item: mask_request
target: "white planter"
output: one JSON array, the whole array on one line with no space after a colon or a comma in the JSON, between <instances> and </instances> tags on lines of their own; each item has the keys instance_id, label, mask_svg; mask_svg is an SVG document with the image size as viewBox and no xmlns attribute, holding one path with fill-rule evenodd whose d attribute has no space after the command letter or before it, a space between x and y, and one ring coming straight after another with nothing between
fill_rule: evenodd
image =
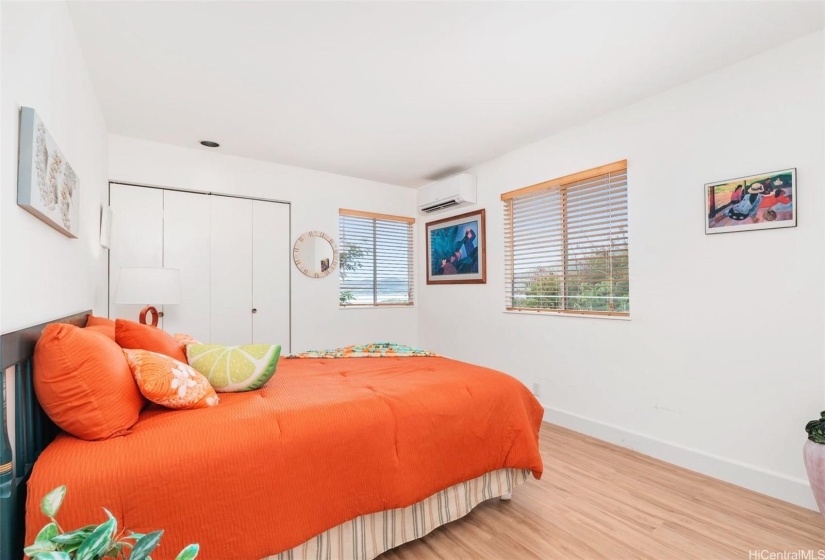
<instances>
[{"instance_id":1,"label":"white planter","mask_svg":"<svg viewBox=\"0 0 825 560\"><path fill-rule=\"evenodd\" d=\"M807 439L805 443L803 451L805 464L808 476L820 513L825 517L825 444L819 444Z\"/></svg>"}]
</instances>

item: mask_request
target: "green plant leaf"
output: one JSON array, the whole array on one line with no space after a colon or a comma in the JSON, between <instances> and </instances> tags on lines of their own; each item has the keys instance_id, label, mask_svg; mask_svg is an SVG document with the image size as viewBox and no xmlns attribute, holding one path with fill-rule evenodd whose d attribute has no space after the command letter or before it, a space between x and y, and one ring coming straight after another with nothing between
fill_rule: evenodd
<instances>
[{"instance_id":1,"label":"green plant leaf","mask_svg":"<svg viewBox=\"0 0 825 560\"><path fill-rule=\"evenodd\" d=\"M29 557L33 560L71 560L71 556L67 553L62 551L52 551L48 552L35 553Z\"/></svg>"},{"instance_id":2,"label":"green plant leaf","mask_svg":"<svg viewBox=\"0 0 825 560\"><path fill-rule=\"evenodd\" d=\"M191 560L197 557L199 550L199 544L190 544L181 551L178 555L175 560Z\"/></svg>"},{"instance_id":3,"label":"green plant leaf","mask_svg":"<svg viewBox=\"0 0 825 560\"><path fill-rule=\"evenodd\" d=\"M145 536L145 534L132 532L128 536L122 537L125 539L133 539L137 540Z\"/></svg>"},{"instance_id":4,"label":"green plant leaf","mask_svg":"<svg viewBox=\"0 0 825 560\"><path fill-rule=\"evenodd\" d=\"M91 533L83 542L77 551L76 556L76 560L93 560L103 554L109 548L112 538L112 534L116 524L116 520L111 519L98 526Z\"/></svg>"},{"instance_id":5,"label":"green plant leaf","mask_svg":"<svg viewBox=\"0 0 825 560\"><path fill-rule=\"evenodd\" d=\"M42 542L48 542L52 541L53 537L58 536L58 528L56 523L52 522L43 527L37 535L35 539L35 543Z\"/></svg>"},{"instance_id":6,"label":"green plant leaf","mask_svg":"<svg viewBox=\"0 0 825 560\"><path fill-rule=\"evenodd\" d=\"M61 486L56 488L49 492L41 501L41 512L48 517L53 518L60 508L64 499L66 492L66 485Z\"/></svg>"},{"instance_id":7,"label":"green plant leaf","mask_svg":"<svg viewBox=\"0 0 825 560\"><path fill-rule=\"evenodd\" d=\"M77 551L81 545L83 541L64 545L61 546L62 551L66 552L71 554L72 553Z\"/></svg>"},{"instance_id":8,"label":"green plant leaf","mask_svg":"<svg viewBox=\"0 0 825 560\"><path fill-rule=\"evenodd\" d=\"M806 424L805 428L808 435L808 439L819 444L825 444L825 419L817 419L811 421Z\"/></svg>"},{"instance_id":9,"label":"green plant leaf","mask_svg":"<svg viewBox=\"0 0 825 560\"><path fill-rule=\"evenodd\" d=\"M135 544L130 556L130 560L146 560L148 556L157 546L164 531L160 530L149 533L140 538Z\"/></svg>"},{"instance_id":10,"label":"green plant leaf","mask_svg":"<svg viewBox=\"0 0 825 560\"><path fill-rule=\"evenodd\" d=\"M69 544L82 543L91 533L96 526L91 526L91 528L85 528L57 535L51 538L52 542L63 545Z\"/></svg>"},{"instance_id":11,"label":"green plant leaf","mask_svg":"<svg viewBox=\"0 0 825 560\"><path fill-rule=\"evenodd\" d=\"M57 545L51 542L45 541L37 542L29 546L24 549L25 554L31 557L38 553L44 553L58 550L57 549Z\"/></svg>"},{"instance_id":12,"label":"green plant leaf","mask_svg":"<svg viewBox=\"0 0 825 560\"><path fill-rule=\"evenodd\" d=\"M113 535L117 533L118 524L116 519L113 515L108 509L104 508L102 508L107 515L109 521L113 522L113 527L111 531Z\"/></svg>"}]
</instances>

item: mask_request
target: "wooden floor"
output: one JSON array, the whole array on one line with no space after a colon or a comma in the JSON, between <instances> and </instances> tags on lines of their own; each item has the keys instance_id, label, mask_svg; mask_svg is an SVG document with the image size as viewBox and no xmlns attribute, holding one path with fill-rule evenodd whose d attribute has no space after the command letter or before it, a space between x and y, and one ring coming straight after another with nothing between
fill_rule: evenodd
<instances>
[{"instance_id":1,"label":"wooden floor","mask_svg":"<svg viewBox=\"0 0 825 560\"><path fill-rule=\"evenodd\" d=\"M825 521L818 513L734 486L550 424L544 424L540 438L545 470L541 482L532 479L515 490L512 501L489 500L476 507L468 516L439 528L426 537L384 553L380 560L442 559L447 560L489 559L636 559L749 559L749 551L781 552L813 551L811 558L825 558ZM770 559L767 552L750 559Z\"/></svg>"}]
</instances>

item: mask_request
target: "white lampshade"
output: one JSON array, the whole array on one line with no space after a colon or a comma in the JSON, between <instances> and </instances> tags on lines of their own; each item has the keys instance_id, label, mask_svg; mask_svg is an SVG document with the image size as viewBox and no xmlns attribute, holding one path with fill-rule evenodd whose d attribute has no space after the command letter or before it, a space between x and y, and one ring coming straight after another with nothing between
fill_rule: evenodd
<instances>
[{"instance_id":1,"label":"white lampshade","mask_svg":"<svg viewBox=\"0 0 825 560\"><path fill-rule=\"evenodd\" d=\"M181 303L181 292L180 271L176 269L158 268L121 268L115 298L115 304L128 304L151 305L176 304Z\"/></svg>"}]
</instances>

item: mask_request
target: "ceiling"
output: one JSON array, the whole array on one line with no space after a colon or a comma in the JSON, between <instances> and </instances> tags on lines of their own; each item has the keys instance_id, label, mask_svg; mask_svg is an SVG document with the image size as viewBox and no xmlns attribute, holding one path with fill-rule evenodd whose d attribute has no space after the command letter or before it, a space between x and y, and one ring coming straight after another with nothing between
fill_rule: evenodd
<instances>
[{"instance_id":1,"label":"ceiling","mask_svg":"<svg viewBox=\"0 0 825 560\"><path fill-rule=\"evenodd\" d=\"M166 2L127 1L123 2L70 2L72 17L110 133L196 148L202 138L221 142L220 152L412 187L472 166L559 131L824 27L823 2Z\"/></svg>"}]
</instances>

